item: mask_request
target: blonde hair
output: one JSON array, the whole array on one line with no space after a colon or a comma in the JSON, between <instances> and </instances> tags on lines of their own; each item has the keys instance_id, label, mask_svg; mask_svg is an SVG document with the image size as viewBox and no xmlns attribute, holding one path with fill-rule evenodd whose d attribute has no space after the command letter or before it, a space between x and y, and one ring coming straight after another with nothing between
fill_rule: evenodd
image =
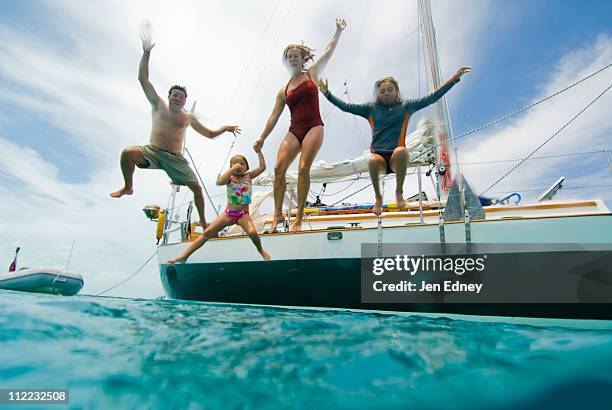
<instances>
[{"instance_id":1,"label":"blonde hair","mask_svg":"<svg viewBox=\"0 0 612 410\"><path fill-rule=\"evenodd\" d=\"M314 59L314 50L307 46L303 44L290 44L283 50L283 62L286 62L287 58L287 54L289 50L294 49L298 50L305 63Z\"/></svg>"},{"instance_id":2,"label":"blonde hair","mask_svg":"<svg viewBox=\"0 0 612 410\"><path fill-rule=\"evenodd\" d=\"M240 158L243 159L246 164L247 168L248 171L249 167L249 164L247 159L244 155L240 154L236 154L232 156L230 160L230 167L235 160Z\"/></svg>"},{"instance_id":3,"label":"blonde hair","mask_svg":"<svg viewBox=\"0 0 612 410\"><path fill-rule=\"evenodd\" d=\"M376 101L379 102L378 95L378 91L380 87L384 82L388 82L392 84L395 88L397 92L397 96L396 101L398 103L402 101L400 94L400 92L399 85L397 81L394 77L388 76L389 77L384 77L380 79L375 82L375 91Z\"/></svg>"}]
</instances>

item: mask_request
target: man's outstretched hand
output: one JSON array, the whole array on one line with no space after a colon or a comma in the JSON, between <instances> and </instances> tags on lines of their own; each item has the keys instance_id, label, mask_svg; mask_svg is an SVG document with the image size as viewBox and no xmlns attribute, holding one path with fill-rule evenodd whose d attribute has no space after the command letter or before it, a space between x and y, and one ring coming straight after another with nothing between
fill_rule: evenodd
<instances>
[{"instance_id":1,"label":"man's outstretched hand","mask_svg":"<svg viewBox=\"0 0 612 410\"><path fill-rule=\"evenodd\" d=\"M155 45L155 43L152 43L151 36L151 25L149 21L145 20L141 25L141 40L142 44L143 52L150 52Z\"/></svg>"},{"instance_id":2,"label":"man's outstretched hand","mask_svg":"<svg viewBox=\"0 0 612 410\"><path fill-rule=\"evenodd\" d=\"M241 133L241 129L237 126L232 125L228 125L224 127L224 131L226 132L230 132L236 137L238 133L239 134Z\"/></svg>"}]
</instances>

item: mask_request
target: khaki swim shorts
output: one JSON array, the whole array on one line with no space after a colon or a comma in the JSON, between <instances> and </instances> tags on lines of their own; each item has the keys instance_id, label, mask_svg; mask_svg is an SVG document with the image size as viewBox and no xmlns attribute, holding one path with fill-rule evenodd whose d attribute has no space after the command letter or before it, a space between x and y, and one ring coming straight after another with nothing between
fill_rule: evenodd
<instances>
[{"instance_id":1,"label":"khaki swim shorts","mask_svg":"<svg viewBox=\"0 0 612 410\"><path fill-rule=\"evenodd\" d=\"M144 165L136 165L140 168L147 169L160 169L165 171L175 185L186 185L189 183L197 181L197 177L189 165L187 161L180 153L174 154L163 150L152 145L147 145L143 146L137 146L148 164Z\"/></svg>"}]
</instances>

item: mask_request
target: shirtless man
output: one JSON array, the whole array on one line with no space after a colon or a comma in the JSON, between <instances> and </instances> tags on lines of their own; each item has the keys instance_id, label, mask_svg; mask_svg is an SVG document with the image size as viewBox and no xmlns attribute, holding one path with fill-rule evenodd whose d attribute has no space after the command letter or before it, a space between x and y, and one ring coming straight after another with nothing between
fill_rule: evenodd
<instances>
[{"instance_id":1,"label":"shirtless man","mask_svg":"<svg viewBox=\"0 0 612 410\"><path fill-rule=\"evenodd\" d=\"M124 187L110 194L114 198L119 198L124 195L131 195L133 191L133 175L135 167L151 169L163 169L171 179L174 184L187 186L193 191L195 204L199 214L201 226L206 227L202 189L195 174L181 153L186 129L189 126L202 135L209 138L214 138L225 132L240 133L240 128L236 126L225 126L217 130L211 130L204 126L191 114L183 111L187 96L186 89L181 86L175 85L170 88L168 96L168 103L159 97L148 78L148 68L150 53L155 44L152 44L149 32L145 29L141 37L143 50L143 54L140 62L138 78L146 96L152 107L152 127L149 145L141 146L131 146L124 149L121 154L120 164L124 180Z\"/></svg>"}]
</instances>

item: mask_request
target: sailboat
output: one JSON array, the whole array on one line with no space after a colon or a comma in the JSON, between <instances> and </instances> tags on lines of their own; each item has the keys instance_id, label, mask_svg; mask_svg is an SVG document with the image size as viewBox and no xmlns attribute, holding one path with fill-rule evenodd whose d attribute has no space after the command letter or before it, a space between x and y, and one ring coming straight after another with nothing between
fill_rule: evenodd
<instances>
[{"instance_id":1,"label":"sailboat","mask_svg":"<svg viewBox=\"0 0 612 410\"><path fill-rule=\"evenodd\" d=\"M189 220L177 221L171 205L167 210L145 209L148 216L158 222L158 263L162 285L170 298L226 303L415 312L434 312L505 316L612 319L607 303L612 301L612 214L602 200L553 201L554 194L562 187L563 180L557 181L536 203L518 204L510 199L483 206L451 159L453 150L448 108L444 96L432 110L433 121L422 123L408 139L410 166L416 168L419 181L418 195L406 208L398 209L389 204L381 216L371 213L371 205L313 206L308 209L301 233L266 233L272 215L259 213L259 207L271 192L257 192L250 210L266 249L274 259L264 262L247 237L238 229L230 229L198 250L183 264L167 264L168 260L181 253L198 236ZM486 257L492 267L480 275L456 275L456 282L482 282L486 288L480 296L457 291L417 291L375 295L372 290L383 276L372 274L371 267L375 258L391 260L402 255L414 258L472 256ZM419 16L426 56L428 88L430 92L442 85L430 1L419 0ZM337 163L319 162L312 167L312 182L324 182L362 173L367 170L367 153L357 158ZM396 271L389 275L401 282L415 281L415 286L431 285L435 274L421 270L410 275ZM436 187L437 197L430 200L421 194L421 174L429 175ZM255 181L265 185L272 176L268 174ZM293 199L289 191L286 202L291 206ZM287 175L289 185L297 176Z\"/></svg>"}]
</instances>

